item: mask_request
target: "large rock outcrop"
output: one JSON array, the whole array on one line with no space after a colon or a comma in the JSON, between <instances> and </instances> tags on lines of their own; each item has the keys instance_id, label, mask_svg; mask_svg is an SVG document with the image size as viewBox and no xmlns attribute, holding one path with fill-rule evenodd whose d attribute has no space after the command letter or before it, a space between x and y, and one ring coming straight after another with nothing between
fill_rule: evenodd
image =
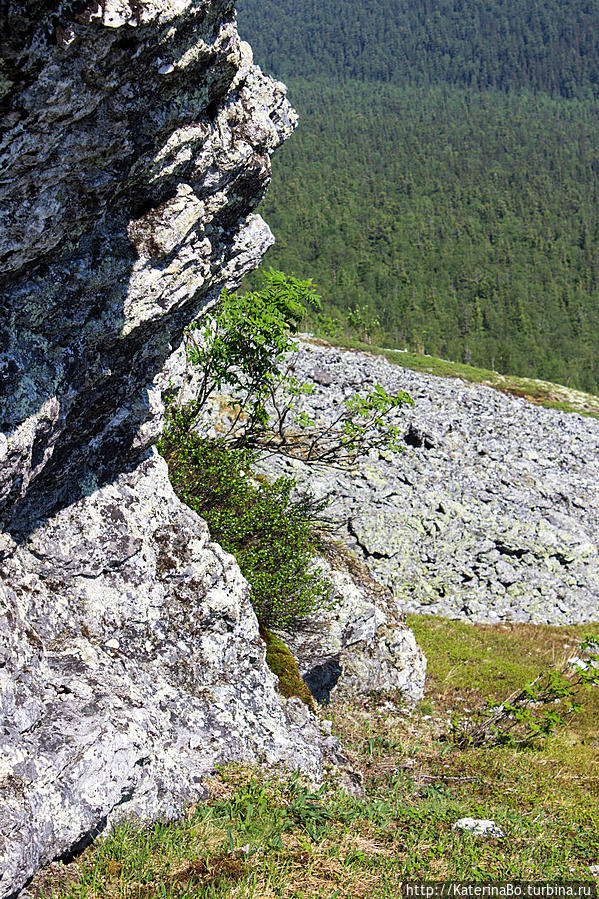
<instances>
[{"instance_id":1,"label":"large rock outcrop","mask_svg":"<svg viewBox=\"0 0 599 899\"><path fill-rule=\"evenodd\" d=\"M0 585L0 897L14 894L41 864L68 851L122 814L134 812L142 818L173 815L202 790L201 777L217 763L232 757L285 763L319 776L326 741L301 703L281 700L267 665L246 585L233 559L212 543L203 523L173 496L164 463L150 449L161 422L159 375L190 320L258 263L273 237L253 211L268 185L271 153L292 131L296 119L281 85L260 73L236 31L233 0L9 0L0 4L0 257L1 261L0 366Z\"/></svg>"},{"instance_id":2,"label":"large rock outcrop","mask_svg":"<svg viewBox=\"0 0 599 899\"><path fill-rule=\"evenodd\" d=\"M0 194L0 244L2 308L0 323L0 522L25 533L37 521L92 488L108 481L126 465L134 466L155 435L148 387L193 317L225 285L234 285L257 264L273 239L265 223L251 212L264 194L270 175L270 154L292 130L295 119L282 87L253 67L250 47L240 42L235 25L233 0L104 0L9 3L0 12L3 105Z\"/></svg>"},{"instance_id":3,"label":"large rock outcrop","mask_svg":"<svg viewBox=\"0 0 599 899\"><path fill-rule=\"evenodd\" d=\"M229 759L260 760L272 765L281 762L319 778L323 763L323 739L316 723L299 700L280 701L275 679L264 663L264 648L249 601L249 591L234 559L212 543L204 523L173 496L163 460L150 458L136 469L57 513L18 548L4 536L0 617L0 896L10 895L43 863L58 857L124 814L147 820L174 816L202 793L202 777Z\"/></svg>"}]
</instances>

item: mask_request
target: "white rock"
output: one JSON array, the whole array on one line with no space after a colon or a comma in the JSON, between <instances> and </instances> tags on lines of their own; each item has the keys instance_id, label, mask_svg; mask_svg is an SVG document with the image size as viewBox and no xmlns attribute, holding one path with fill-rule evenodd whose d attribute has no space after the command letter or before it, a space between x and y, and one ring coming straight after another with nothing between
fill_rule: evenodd
<instances>
[{"instance_id":1,"label":"white rock","mask_svg":"<svg viewBox=\"0 0 599 899\"><path fill-rule=\"evenodd\" d=\"M101 820L132 816L145 820L178 815L186 804L203 796L202 780L220 763L233 758L286 764L318 779L325 752L338 759L338 740L324 735L304 705L281 702L274 677L267 666L247 586L233 558L211 541L205 523L173 496L164 460L157 457L55 515L3 561L9 577L0 588L0 649L5 666L0 669L0 831L9 835L0 845L0 896L10 895L38 866L62 854ZM43 633L49 649L31 635ZM58 575L66 571L56 597ZM48 585L48 571L57 573ZM147 646L156 647L148 660Z\"/></svg>"},{"instance_id":2,"label":"white rock","mask_svg":"<svg viewBox=\"0 0 599 899\"><path fill-rule=\"evenodd\" d=\"M505 836L504 832L496 824L493 820L487 819L476 819L467 817L457 820L451 829L456 830L462 830L478 836L491 836L500 838Z\"/></svg>"},{"instance_id":3,"label":"white rock","mask_svg":"<svg viewBox=\"0 0 599 899\"><path fill-rule=\"evenodd\" d=\"M318 702L328 702L332 697L344 694L363 694L375 691L399 690L406 702L414 704L423 696L426 668L426 659L417 644L413 633L403 622L399 605L390 590L375 582L365 566L343 548L330 541L317 561L322 573L333 584L330 607L315 610L305 622L301 622L291 631L278 631L297 659L301 672Z\"/></svg>"}]
</instances>

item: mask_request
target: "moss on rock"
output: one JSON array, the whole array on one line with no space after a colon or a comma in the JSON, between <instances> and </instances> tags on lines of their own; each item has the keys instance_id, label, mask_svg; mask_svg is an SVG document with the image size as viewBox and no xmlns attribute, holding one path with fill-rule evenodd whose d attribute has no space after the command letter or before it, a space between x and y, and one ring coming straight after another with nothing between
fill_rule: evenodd
<instances>
[{"instance_id":1,"label":"moss on rock","mask_svg":"<svg viewBox=\"0 0 599 899\"><path fill-rule=\"evenodd\" d=\"M260 634L266 645L266 663L279 680L278 690L286 699L296 695L313 711L317 710L315 701L307 685L301 676L296 659L284 643L265 627L260 626Z\"/></svg>"}]
</instances>

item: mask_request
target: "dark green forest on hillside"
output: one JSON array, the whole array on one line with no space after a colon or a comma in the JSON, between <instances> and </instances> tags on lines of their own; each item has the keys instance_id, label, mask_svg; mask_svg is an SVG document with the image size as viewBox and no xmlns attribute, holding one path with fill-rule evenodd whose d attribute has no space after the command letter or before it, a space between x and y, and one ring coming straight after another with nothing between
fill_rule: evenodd
<instances>
[{"instance_id":1,"label":"dark green forest on hillside","mask_svg":"<svg viewBox=\"0 0 599 899\"><path fill-rule=\"evenodd\" d=\"M599 89L599 4L592 0L450 0L269 0L238 0L241 33L249 37L260 65L284 78L324 76L337 80L350 78L387 83L451 84L483 89L513 90L525 87L570 97L593 97Z\"/></svg>"},{"instance_id":2,"label":"dark green forest on hillside","mask_svg":"<svg viewBox=\"0 0 599 899\"><path fill-rule=\"evenodd\" d=\"M287 81L291 98L302 118L297 133L275 156L273 184L263 210L278 239L266 262L315 279L323 294L327 313L338 317L349 330L367 332L369 339L517 374L541 377L599 393L599 100L599 3L514 3L509 0L486 3L406 2L351 3L347 0L281 0L240 0L240 31L253 45L257 61Z\"/></svg>"}]
</instances>

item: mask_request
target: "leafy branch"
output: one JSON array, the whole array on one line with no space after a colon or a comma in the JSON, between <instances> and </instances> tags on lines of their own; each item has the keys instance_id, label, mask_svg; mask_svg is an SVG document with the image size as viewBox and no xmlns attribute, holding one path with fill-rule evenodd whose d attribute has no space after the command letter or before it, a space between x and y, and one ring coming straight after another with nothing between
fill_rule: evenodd
<instances>
[{"instance_id":1,"label":"leafy branch","mask_svg":"<svg viewBox=\"0 0 599 899\"><path fill-rule=\"evenodd\" d=\"M465 726L454 720L452 736L448 738L454 745L461 749L499 745L533 746L544 740L559 726L565 725L581 708L580 695L583 690L599 686L599 635L588 635L579 646L579 655L564 662L558 667L548 666L535 679L513 693L499 704L488 707L477 714L475 720Z\"/></svg>"},{"instance_id":2,"label":"leafy branch","mask_svg":"<svg viewBox=\"0 0 599 899\"><path fill-rule=\"evenodd\" d=\"M366 396L355 395L346 399L334 417L326 422L318 422L297 406L301 397L312 392L315 388L299 382L294 373L294 360L288 360L299 347L293 337L309 310L320 309L320 301L310 280L301 280L272 270L265 274L262 289L241 295L223 291L215 309L189 329L186 335L188 361L197 381L195 399L184 408L189 428L198 427L215 397L226 390L230 395L228 405L231 413L220 438L233 448L249 447L265 454L279 454L301 459L307 463L348 464L374 446L402 451L402 429L389 421L391 412L414 402L403 390L392 396L379 384Z\"/></svg>"},{"instance_id":3,"label":"leafy branch","mask_svg":"<svg viewBox=\"0 0 599 899\"><path fill-rule=\"evenodd\" d=\"M350 464L370 449L382 447L400 452L403 448L403 429L387 420L391 411L413 403L411 397L402 391L393 397L378 383L372 392L364 397L357 395L345 399L339 411L325 423L316 421L304 412L295 411L293 405L293 394L277 385L272 391L269 404L270 418L270 427L261 434L253 438L253 445L268 454L278 454L300 459L304 462L343 466Z\"/></svg>"}]
</instances>

